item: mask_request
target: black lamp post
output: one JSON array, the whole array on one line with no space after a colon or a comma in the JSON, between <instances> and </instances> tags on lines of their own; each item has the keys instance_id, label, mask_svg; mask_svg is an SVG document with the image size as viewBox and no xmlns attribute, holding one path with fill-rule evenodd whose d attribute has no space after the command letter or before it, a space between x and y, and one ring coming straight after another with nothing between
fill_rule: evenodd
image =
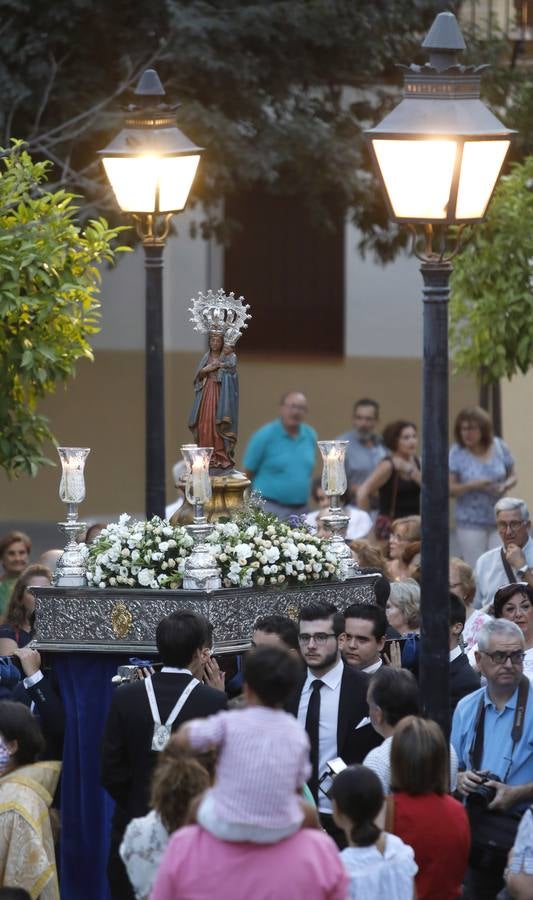
<instances>
[{"instance_id":1,"label":"black lamp post","mask_svg":"<svg viewBox=\"0 0 533 900\"><path fill-rule=\"evenodd\" d=\"M457 63L457 54L466 47L454 14L443 11L436 18L422 46L429 51L429 62L422 66L411 65L404 74L404 99L380 124L366 133L377 172L383 187L390 215L395 221L407 224L413 233L413 249L422 264L424 316L424 339L422 479L421 616L420 688L423 714L438 721L447 736L449 732L449 603L448 380L448 307L451 260L460 248L460 233L464 225L483 220L513 135L479 99L480 71ZM454 244L448 253L447 226L460 226L453 232ZM425 236L422 248L417 248L418 226Z\"/></svg>"},{"instance_id":2,"label":"black lamp post","mask_svg":"<svg viewBox=\"0 0 533 900\"><path fill-rule=\"evenodd\" d=\"M139 105L129 107L125 117L124 129L99 153L119 206L123 211L131 213L144 248L146 281L145 423L146 517L163 516L165 509L165 426L164 393L163 296L162 284L163 268L163 252L172 216L185 208L202 150L191 142L176 126L176 114L160 100L166 93L155 70L149 68L143 73L135 90Z\"/></svg>"}]
</instances>

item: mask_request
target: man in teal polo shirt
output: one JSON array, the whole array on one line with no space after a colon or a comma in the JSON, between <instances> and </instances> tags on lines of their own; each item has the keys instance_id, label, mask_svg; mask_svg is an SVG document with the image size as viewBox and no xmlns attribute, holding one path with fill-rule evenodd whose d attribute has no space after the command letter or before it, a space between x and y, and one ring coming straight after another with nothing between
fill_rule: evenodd
<instances>
[{"instance_id":1,"label":"man in teal polo shirt","mask_svg":"<svg viewBox=\"0 0 533 900\"><path fill-rule=\"evenodd\" d=\"M252 435L245 452L243 463L246 473L252 480L253 489L260 491L265 501L265 509L283 519L293 515L300 515L306 512L316 454L316 431L303 422L308 409L306 398L302 393L291 391L282 397L279 418L263 426Z\"/></svg>"}]
</instances>

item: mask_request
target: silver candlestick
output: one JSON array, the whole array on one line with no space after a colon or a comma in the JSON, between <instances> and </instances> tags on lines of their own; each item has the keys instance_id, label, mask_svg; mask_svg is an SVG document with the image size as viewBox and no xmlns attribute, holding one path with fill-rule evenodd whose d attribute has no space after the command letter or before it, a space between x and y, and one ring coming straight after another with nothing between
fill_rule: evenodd
<instances>
[{"instance_id":1,"label":"silver candlestick","mask_svg":"<svg viewBox=\"0 0 533 900\"><path fill-rule=\"evenodd\" d=\"M331 551L340 563L341 569L342 578L351 578L361 574L360 570L345 540L346 531L349 521L349 517L342 508L340 502L340 497L337 495L329 495L329 509L328 514L320 519L331 533L329 541Z\"/></svg>"},{"instance_id":2,"label":"silver candlestick","mask_svg":"<svg viewBox=\"0 0 533 900\"><path fill-rule=\"evenodd\" d=\"M54 584L58 586L64 586L75 587L87 585L85 556L80 545L77 541L77 536L87 530L87 523L78 521L78 513L77 504L69 503L67 507L67 520L58 523L58 527L63 533L67 539L67 543L57 563L54 578Z\"/></svg>"},{"instance_id":3,"label":"silver candlestick","mask_svg":"<svg viewBox=\"0 0 533 900\"><path fill-rule=\"evenodd\" d=\"M348 442L339 440L331 441L318 441L318 446L323 460L322 489L329 499L329 514L321 519L331 533L329 540L331 551L340 562L342 578L352 578L361 573L353 557L350 549L345 541L346 528L349 522L349 517L343 510L341 506L341 496L347 491L347 481L345 467L345 455Z\"/></svg>"},{"instance_id":4,"label":"silver candlestick","mask_svg":"<svg viewBox=\"0 0 533 900\"><path fill-rule=\"evenodd\" d=\"M54 579L54 584L58 586L78 587L87 585L85 555L81 545L77 542L77 536L87 529L87 523L78 521L78 504L84 500L85 496L84 468L86 458L90 451L90 448L64 447L58 447L62 468L62 473L59 491L60 498L67 506L67 514L66 521L59 522L58 526L68 540L63 552L57 563Z\"/></svg>"},{"instance_id":5,"label":"silver candlestick","mask_svg":"<svg viewBox=\"0 0 533 900\"><path fill-rule=\"evenodd\" d=\"M204 514L203 503L196 501L193 505L194 511L193 523L186 526L194 541L192 553L187 559L185 563L183 579L183 588L187 590L200 590L210 592L218 589L222 586L219 568L211 546L206 539L213 529L213 525L208 522Z\"/></svg>"},{"instance_id":6,"label":"silver candlestick","mask_svg":"<svg viewBox=\"0 0 533 900\"><path fill-rule=\"evenodd\" d=\"M213 448L205 448L192 445L183 445L181 450L188 468L186 482L186 498L193 508L194 514L192 524L186 526L194 541L192 552L185 562L183 578L183 589L190 590L214 591L222 586L219 568L212 547L206 540L213 529L213 525L207 521L204 511L204 507L211 497L211 483L209 475L209 465Z\"/></svg>"}]
</instances>

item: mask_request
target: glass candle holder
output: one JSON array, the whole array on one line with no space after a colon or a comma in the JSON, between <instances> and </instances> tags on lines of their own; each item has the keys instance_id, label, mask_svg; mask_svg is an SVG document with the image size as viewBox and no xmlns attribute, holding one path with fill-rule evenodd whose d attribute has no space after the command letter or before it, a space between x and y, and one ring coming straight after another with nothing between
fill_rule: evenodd
<instances>
[{"instance_id":1,"label":"glass candle holder","mask_svg":"<svg viewBox=\"0 0 533 900\"><path fill-rule=\"evenodd\" d=\"M347 481L344 461L348 441L317 441L323 461L322 481L321 482L322 488L327 496L342 496L345 492L347 488Z\"/></svg>"},{"instance_id":2,"label":"glass candle holder","mask_svg":"<svg viewBox=\"0 0 533 900\"><path fill-rule=\"evenodd\" d=\"M79 504L85 499L86 493L84 477L84 470L86 458L90 452L90 448L68 447L58 447L57 449L61 461L62 469L62 474L59 489L59 495L62 502L69 504Z\"/></svg>"},{"instance_id":3,"label":"glass candle holder","mask_svg":"<svg viewBox=\"0 0 533 900\"><path fill-rule=\"evenodd\" d=\"M186 498L191 505L202 504L208 503L212 496L211 481L209 475L209 463L213 452L213 448L199 447L195 445L183 445L182 450L183 455L188 467L188 472L186 482Z\"/></svg>"}]
</instances>

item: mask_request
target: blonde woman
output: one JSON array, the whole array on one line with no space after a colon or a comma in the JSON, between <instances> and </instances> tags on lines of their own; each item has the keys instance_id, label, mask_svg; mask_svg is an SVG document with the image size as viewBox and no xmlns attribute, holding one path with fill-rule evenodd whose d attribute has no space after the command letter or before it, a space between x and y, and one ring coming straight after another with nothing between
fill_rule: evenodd
<instances>
[{"instance_id":1,"label":"blonde woman","mask_svg":"<svg viewBox=\"0 0 533 900\"><path fill-rule=\"evenodd\" d=\"M449 585L450 591L460 598L464 602L466 613L466 619L464 628L461 635L466 651L472 649L477 642L477 636L480 629L490 618L485 610L476 609L473 604L476 586L473 570L465 561L457 557L451 557L449 565Z\"/></svg>"}]
</instances>

